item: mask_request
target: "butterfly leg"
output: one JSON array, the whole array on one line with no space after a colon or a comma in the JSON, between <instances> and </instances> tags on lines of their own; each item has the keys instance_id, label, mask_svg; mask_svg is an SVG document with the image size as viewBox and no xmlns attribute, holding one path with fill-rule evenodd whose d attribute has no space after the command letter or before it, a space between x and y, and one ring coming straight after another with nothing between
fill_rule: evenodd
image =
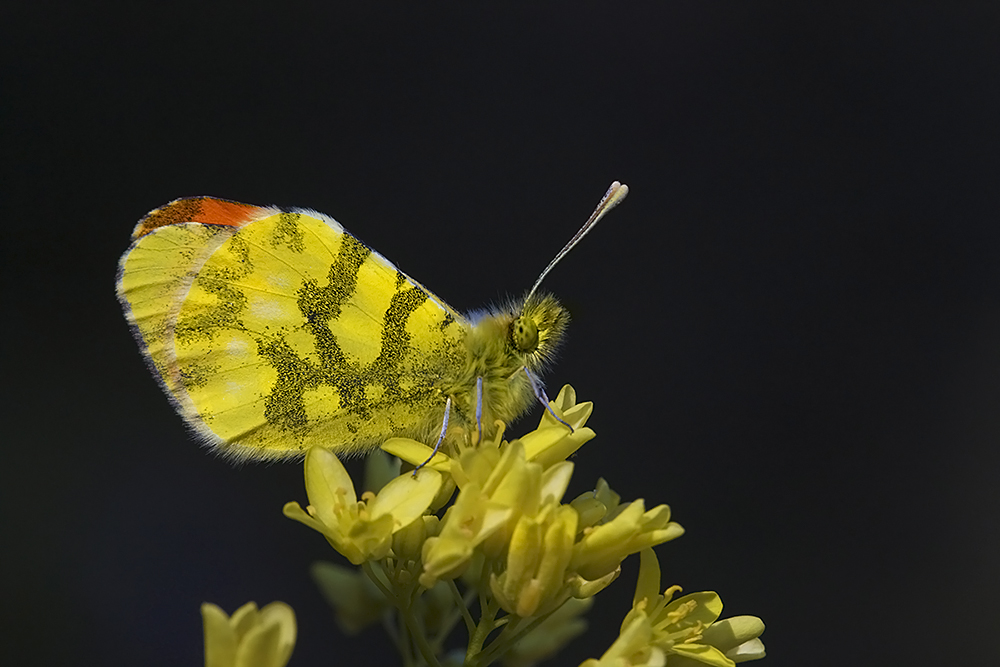
<instances>
[{"instance_id":1,"label":"butterfly leg","mask_svg":"<svg viewBox=\"0 0 1000 667\"><path fill-rule=\"evenodd\" d=\"M476 392L477 390L476 411L476 426L477 430L476 445L480 444L482 437L482 420L483 398L483 377L477 377Z\"/></svg>"},{"instance_id":2,"label":"butterfly leg","mask_svg":"<svg viewBox=\"0 0 1000 667\"><path fill-rule=\"evenodd\" d=\"M552 417L565 426L573 433L574 428L562 419L554 412L549 403L549 399L545 391L541 380L525 366L521 368L525 372L535 396L538 401L542 404Z\"/></svg>"},{"instance_id":3,"label":"butterfly leg","mask_svg":"<svg viewBox=\"0 0 1000 667\"><path fill-rule=\"evenodd\" d=\"M430 462L438 452L446 434L448 426L452 401L450 397L448 397L446 403L444 417L440 434L431 454L427 460L415 467L413 474L414 478L418 471Z\"/></svg>"}]
</instances>

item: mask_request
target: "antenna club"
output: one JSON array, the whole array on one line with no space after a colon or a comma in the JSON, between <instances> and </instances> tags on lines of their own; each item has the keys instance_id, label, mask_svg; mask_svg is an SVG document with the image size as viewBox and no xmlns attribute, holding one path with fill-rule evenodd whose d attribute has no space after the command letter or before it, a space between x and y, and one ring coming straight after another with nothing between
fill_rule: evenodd
<instances>
[{"instance_id":1,"label":"antenna club","mask_svg":"<svg viewBox=\"0 0 1000 667\"><path fill-rule=\"evenodd\" d=\"M600 205L598 206L598 210L604 209L603 213L606 212L623 201L629 193L629 187L623 184L618 181L614 181L611 185Z\"/></svg>"},{"instance_id":2,"label":"antenna club","mask_svg":"<svg viewBox=\"0 0 1000 667\"><path fill-rule=\"evenodd\" d=\"M614 181L593 212L590 217L542 272L528 293L525 299L525 304L533 296L545 277L552 269L597 223L606 213L623 201L629 191L629 186L622 184L618 181Z\"/></svg>"}]
</instances>

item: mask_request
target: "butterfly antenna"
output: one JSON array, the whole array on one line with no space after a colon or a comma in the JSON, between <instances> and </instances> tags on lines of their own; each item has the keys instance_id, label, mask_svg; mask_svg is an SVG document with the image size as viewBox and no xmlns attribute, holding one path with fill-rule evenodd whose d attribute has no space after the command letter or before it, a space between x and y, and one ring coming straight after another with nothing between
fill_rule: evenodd
<instances>
[{"instance_id":1,"label":"butterfly antenna","mask_svg":"<svg viewBox=\"0 0 1000 667\"><path fill-rule=\"evenodd\" d=\"M572 248L596 225L598 221L612 209L624 200L629 190L628 186L614 181L587 221L557 254L542 272L532 287L525 299L525 304L531 299L545 277Z\"/></svg>"}]
</instances>

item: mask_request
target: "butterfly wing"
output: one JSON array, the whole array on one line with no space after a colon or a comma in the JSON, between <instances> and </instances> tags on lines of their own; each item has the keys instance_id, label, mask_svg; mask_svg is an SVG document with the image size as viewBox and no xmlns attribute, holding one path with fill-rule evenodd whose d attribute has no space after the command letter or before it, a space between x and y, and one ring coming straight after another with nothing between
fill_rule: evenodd
<instances>
[{"instance_id":1,"label":"butterfly wing","mask_svg":"<svg viewBox=\"0 0 1000 667\"><path fill-rule=\"evenodd\" d=\"M372 447L393 434L425 434L443 411L442 379L456 377L464 361L463 334L468 323L453 309L344 230L334 219L312 211L255 207L208 198L178 200L150 214L136 227L134 243L121 262L118 292L153 369L187 423L220 451L241 458L279 458L298 454L317 444L342 453Z\"/></svg>"}]
</instances>

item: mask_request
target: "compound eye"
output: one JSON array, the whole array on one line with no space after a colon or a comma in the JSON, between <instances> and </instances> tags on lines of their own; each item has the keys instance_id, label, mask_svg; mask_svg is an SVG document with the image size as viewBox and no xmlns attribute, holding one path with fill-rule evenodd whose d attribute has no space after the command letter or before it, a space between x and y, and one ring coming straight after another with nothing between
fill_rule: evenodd
<instances>
[{"instance_id":1,"label":"compound eye","mask_svg":"<svg viewBox=\"0 0 1000 667\"><path fill-rule=\"evenodd\" d=\"M511 340L516 350L523 352L532 352L538 347L538 329L534 321L522 315L516 318L511 324Z\"/></svg>"}]
</instances>

